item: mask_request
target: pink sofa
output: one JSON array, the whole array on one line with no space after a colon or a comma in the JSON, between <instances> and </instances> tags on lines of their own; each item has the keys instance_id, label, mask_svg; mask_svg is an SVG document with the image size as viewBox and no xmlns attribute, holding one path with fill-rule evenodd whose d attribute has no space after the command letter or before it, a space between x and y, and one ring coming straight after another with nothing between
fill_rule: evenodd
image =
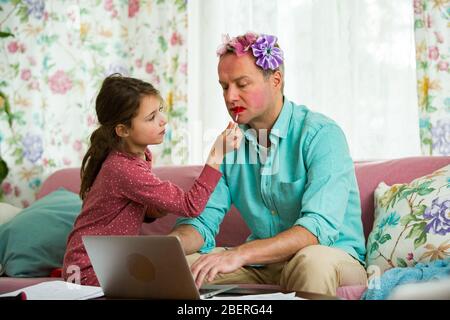
<instances>
[{"instance_id":1,"label":"pink sofa","mask_svg":"<svg viewBox=\"0 0 450 320\"><path fill-rule=\"evenodd\" d=\"M429 173L450 163L450 156L448 157L414 157L382 161L355 162L355 168L360 191L361 203L363 213L362 218L366 240L371 230L373 224L374 204L373 191L382 180L388 184L409 182L416 178ZM225 219L216 240L218 246L234 246L243 242L249 236L249 231L236 209L232 207ZM70 168L56 171L43 184L38 196L40 198L60 187L63 187L78 194L80 183L79 168ZM194 178L198 176L201 170L201 166L169 166L154 168L154 173L164 180L170 180L185 189L191 187ZM0 277L0 293L7 292L44 281L55 280L55 278L16 278ZM141 234L165 234L170 231L177 217L173 215L168 216L153 223L143 225ZM359 299L366 288L365 286L348 286L338 288L337 296L346 299Z\"/></svg>"}]
</instances>

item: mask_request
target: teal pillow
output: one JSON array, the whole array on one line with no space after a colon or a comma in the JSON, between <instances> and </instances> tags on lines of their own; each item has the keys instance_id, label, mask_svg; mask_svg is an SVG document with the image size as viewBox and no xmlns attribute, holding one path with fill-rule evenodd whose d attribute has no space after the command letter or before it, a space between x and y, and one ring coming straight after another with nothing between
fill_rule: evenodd
<instances>
[{"instance_id":1,"label":"teal pillow","mask_svg":"<svg viewBox=\"0 0 450 320\"><path fill-rule=\"evenodd\" d=\"M49 276L52 270L62 266L66 246L67 238L73 227L74 222L81 210L81 200L77 194L60 188L37 201L27 208L23 210L9 222L0 226L0 262L6 275L12 277L41 277Z\"/></svg>"}]
</instances>

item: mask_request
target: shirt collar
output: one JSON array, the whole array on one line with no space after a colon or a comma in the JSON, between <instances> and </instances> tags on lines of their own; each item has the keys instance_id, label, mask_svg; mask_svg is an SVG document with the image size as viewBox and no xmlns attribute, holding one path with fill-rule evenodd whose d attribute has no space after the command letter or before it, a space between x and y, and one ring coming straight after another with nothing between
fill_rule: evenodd
<instances>
[{"instance_id":1,"label":"shirt collar","mask_svg":"<svg viewBox=\"0 0 450 320\"><path fill-rule=\"evenodd\" d=\"M283 96L283 102L284 100L283 106L279 115L273 127L272 126L271 134L273 134L281 138L285 138L287 135L288 130L293 110L292 103L287 99Z\"/></svg>"},{"instance_id":2,"label":"shirt collar","mask_svg":"<svg viewBox=\"0 0 450 320\"><path fill-rule=\"evenodd\" d=\"M292 104L287 98L283 97L284 102L281 111L270 132L270 135L274 135L280 138L286 138L290 122L292 116L293 108ZM247 130L252 128L248 124L239 125L243 132L245 136L249 141L256 142L256 138L254 130Z\"/></svg>"}]
</instances>

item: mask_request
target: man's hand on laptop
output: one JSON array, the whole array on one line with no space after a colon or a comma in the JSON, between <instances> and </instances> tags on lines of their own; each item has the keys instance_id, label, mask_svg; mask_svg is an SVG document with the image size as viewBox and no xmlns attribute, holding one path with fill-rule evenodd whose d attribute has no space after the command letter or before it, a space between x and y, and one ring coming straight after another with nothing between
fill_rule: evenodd
<instances>
[{"instance_id":1,"label":"man's hand on laptop","mask_svg":"<svg viewBox=\"0 0 450 320\"><path fill-rule=\"evenodd\" d=\"M219 253L215 253L207 254L200 256L191 266L191 270L197 287L200 288L204 282L212 282L215 278L218 273L230 273L236 270L245 265L245 262L242 256L235 250L231 249Z\"/></svg>"}]
</instances>

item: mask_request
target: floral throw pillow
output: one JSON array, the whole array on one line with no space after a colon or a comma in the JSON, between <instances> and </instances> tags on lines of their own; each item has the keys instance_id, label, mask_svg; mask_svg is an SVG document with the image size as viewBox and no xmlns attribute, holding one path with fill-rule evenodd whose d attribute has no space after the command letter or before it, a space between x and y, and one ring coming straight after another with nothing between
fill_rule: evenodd
<instances>
[{"instance_id":1,"label":"floral throw pillow","mask_svg":"<svg viewBox=\"0 0 450 320\"><path fill-rule=\"evenodd\" d=\"M397 184L389 186L382 181L375 191L375 215L374 225L367 242L367 267L379 267L380 274L393 267L404 267L413 266L418 263L450 258L450 164L428 175L418 178L407 184Z\"/></svg>"}]
</instances>

